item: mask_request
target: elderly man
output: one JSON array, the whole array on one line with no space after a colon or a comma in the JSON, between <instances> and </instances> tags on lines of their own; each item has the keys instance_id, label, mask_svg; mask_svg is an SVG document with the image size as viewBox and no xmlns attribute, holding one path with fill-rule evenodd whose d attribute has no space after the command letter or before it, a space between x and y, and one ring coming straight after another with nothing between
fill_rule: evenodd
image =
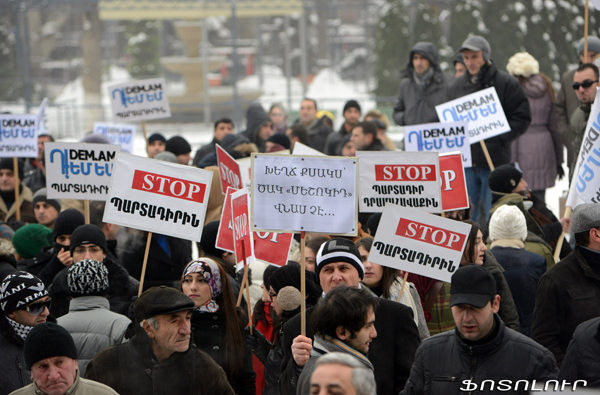
<instances>
[{"instance_id":1,"label":"elderly man","mask_svg":"<svg viewBox=\"0 0 600 395\"><path fill-rule=\"evenodd\" d=\"M0 316L0 370L2 374L0 381L0 394L7 394L30 383L31 379L23 354L23 347L25 339L34 326L46 322L49 315L50 299L43 283L40 279L27 272L15 272L8 275L3 281L0 287L0 306L3 312Z\"/></svg>"},{"instance_id":2,"label":"elderly man","mask_svg":"<svg viewBox=\"0 0 600 395\"><path fill-rule=\"evenodd\" d=\"M336 394L376 395L376 387L373 372L358 361L349 355L336 352L332 352L320 357L315 364L315 370L311 377L310 388L311 394L325 395Z\"/></svg>"},{"instance_id":3,"label":"elderly man","mask_svg":"<svg viewBox=\"0 0 600 395\"><path fill-rule=\"evenodd\" d=\"M111 395L119 395L108 386L89 380L80 378L78 373L77 352L73 339L67 330L58 325L50 323L45 323L37 326L29 333L24 345L24 351L26 366L31 372L32 383L11 393L11 395Z\"/></svg>"},{"instance_id":4,"label":"elderly man","mask_svg":"<svg viewBox=\"0 0 600 395\"><path fill-rule=\"evenodd\" d=\"M452 277L451 288L450 305L456 326L455 331L448 331L425 340L417 351L408 382L402 394L462 394L466 392L483 393L512 390L514 394L529 394L529 390L536 380L539 386L549 380L556 380L559 371L552 353L527 337L506 327L497 314L501 302L496 290L496 282L492 274L486 269L478 265L461 266Z\"/></svg>"},{"instance_id":5,"label":"elderly man","mask_svg":"<svg viewBox=\"0 0 600 395\"><path fill-rule=\"evenodd\" d=\"M212 394L234 394L221 367L207 354L195 348L192 343L191 334L191 313L195 305L194 301L179 291L165 286L151 288L144 292L134 304L135 326L136 334L128 343L108 348L96 355L88 365L85 377L108 385L122 395L147 394L162 395L187 394L191 395Z\"/></svg>"},{"instance_id":6,"label":"elderly man","mask_svg":"<svg viewBox=\"0 0 600 395\"><path fill-rule=\"evenodd\" d=\"M404 305L380 298L375 325L377 337L373 339L368 349L368 357L374 368L375 380L377 384L377 395L396 395L403 387L408 377L415 353L420 341L412 310ZM352 241L340 238L334 238L321 245L316 258L316 275L325 294L337 287L343 285L356 288L361 287L360 281L364 276L364 267L359 250ZM306 337L300 334L300 315L296 315L283 326L283 347L284 353L280 383L280 394L295 394L299 375L311 356L313 333L310 327L306 328ZM306 311L307 322L309 323L313 308Z\"/></svg>"}]
</instances>

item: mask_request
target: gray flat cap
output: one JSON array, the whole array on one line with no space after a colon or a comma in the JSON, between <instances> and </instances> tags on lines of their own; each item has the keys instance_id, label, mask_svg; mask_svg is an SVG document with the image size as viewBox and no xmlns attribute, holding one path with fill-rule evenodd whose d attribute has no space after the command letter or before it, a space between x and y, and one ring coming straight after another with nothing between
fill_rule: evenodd
<instances>
[{"instance_id":1,"label":"gray flat cap","mask_svg":"<svg viewBox=\"0 0 600 395\"><path fill-rule=\"evenodd\" d=\"M587 203L579 205L575 208L574 213L572 220L572 229L575 234L588 231L594 228L600 227L600 204L592 203Z\"/></svg>"}]
</instances>

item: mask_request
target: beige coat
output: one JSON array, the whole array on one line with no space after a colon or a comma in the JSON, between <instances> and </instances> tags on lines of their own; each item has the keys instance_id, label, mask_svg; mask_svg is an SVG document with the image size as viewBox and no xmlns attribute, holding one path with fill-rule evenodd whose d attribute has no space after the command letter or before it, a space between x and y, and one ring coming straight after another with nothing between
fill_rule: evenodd
<instances>
[{"instance_id":1,"label":"beige coat","mask_svg":"<svg viewBox=\"0 0 600 395\"><path fill-rule=\"evenodd\" d=\"M70 388L64 395L120 395L109 387L103 384L90 380L82 378L81 379L77 373L74 384ZM44 395L35 382L18 390L12 392L10 395Z\"/></svg>"}]
</instances>

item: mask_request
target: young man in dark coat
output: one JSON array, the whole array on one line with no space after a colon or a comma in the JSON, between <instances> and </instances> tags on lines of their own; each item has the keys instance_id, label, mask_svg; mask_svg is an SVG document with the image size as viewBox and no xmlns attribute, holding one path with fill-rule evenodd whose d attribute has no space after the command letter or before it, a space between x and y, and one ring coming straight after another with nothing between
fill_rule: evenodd
<instances>
[{"instance_id":1,"label":"young man in dark coat","mask_svg":"<svg viewBox=\"0 0 600 395\"><path fill-rule=\"evenodd\" d=\"M522 87L516 79L507 73L500 71L495 64L490 60L491 48L486 39L480 36L471 36L464 41L459 51L462 53L467 70L465 74L453 81L448 90L448 100L453 100L493 86L496 90L511 131L485 140L494 168L511 162L511 142L525 133L531 121L531 113L528 99ZM471 149L473 167L465 169L467 186L472 203L471 215L473 220L478 222L480 217L479 204L483 200L485 209L485 215L488 216L491 208L491 191L488 185L488 179L491 171L480 144L472 144Z\"/></svg>"},{"instance_id":2,"label":"young man in dark coat","mask_svg":"<svg viewBox=\"0 0 600 395\"><path fill-rule=\"evenodd\" d=\"M147 394L162 395L184 394L193 395L234 395L233 391L222 368L207 354L195 348L191 338L191 312L195 305L194 301L178 290L162 286L152 288L142 294L134 305L136 335L127 343L107 348L96 355L87 367L85 378L108 385L121 395Z\"/></svg>"},{"instance_id":3,"label":"young man in dark coat","mask_svg":"<svg viewBox=\"0 0 600 395\"><path fill-rule=\"evenodd\" d=\"M598 301L600 290L600 205L592 203L576 206L572 220L572 229L575 235L576 247L568 256L553 266L541 277L536 294L536 300L533 316L531 338L550 350L554 355L559 366L561 365L567 348L578 325L590 319L600 316L600 305Z\"/></svg>"},{"instance_id":4,"label":"young man in dark coat","mask_svg":"<svg viewBox=\"0 0 600 395\"><path fill-rule=\"evenodd\" d=\"M380 298L375 326L378 336L371 341L367 356L373 365L378 395L396 395L404 386L409 374L416 350L420 342L418 330L413 318L412 310L402 304ZM335 237L321 246L316 258L316 272L325 295L334 288L344 284L351 287L359 287L364 274L364 268L358 248L349 240ZM280 381L280 394L285 395L295 395L299 374L311 355L314 335L310 327L306 327L306 336L302 336L300 325L301 318L298 314L283 326L283 344L284 356ZM313 309L306 310L306 321L309 322Z\"/></svg>"},{"instance_id":5,"label":"young man in dark coat","mask_svg":"<svg viewBox=\"0 0 600 395\"><path fill-rule=\"evenodd\" d=\"M220 144L220 143L226 135L234 133L234 124L232 120L228 118L221 118L216 121L214 125L214 136L212 141L198 149L196 152L192 162L192 166L198 167L198 165L203 158L208 154L216 152L216 144Z\"/></svg>"},{"instance_id":6,"label":"young man in dark coat","mask_svg":"<svg viewBox=\"0 0 600 395\"><path fill-rule=\"evenodd\" d=\"M325 147L328 136L332 133L331 128L323 123L322 119L317 118L318 109L316 100L308 98L306 98L301 102L300 113L300 118L294 123L300 123L305 127L309 135L309 145L310 147L319 151L325 153Z\"/></svg>"},{"instance_id":7,"label":"young man in dark coat","mask_svg":"<svg viewBox=\"0 0 600 395\"><path fill-rule=\"evenodd\" d=\"M600 354L600 316L580 324L575 331L571 342L568 348L561 367L559 375L559 380L564 380L570 383L573 383L578 380L584 380L586 388L600 388L600 360L598 357Z\"/></svg>"},{"instance_id":8,"label":"young man in dark coat","mask_svg":"<svg viewBox=\"0 0 600 395\"><path fill-rule=\"evenodd\" d=\"M324 152L326 155L335 156L341 149L341 145L345 138L351 134L353 129L360 120L361 112L360 104L355 100L350 100L345 103L343 110L344 123L343 123L338 131L334 133L330 133L327 138L325 145Z\"/></svg>"},{"instance_id":9,"label":"young man in dark coat","mask_svg":"<svg viewBox=\"0 0 600 395\"><path fill-rule=\"evenodd\" d=\"M507 328L497 314L501 301L496 292L496 283L494 277L484 268L478 265L461 266L452 276L450 305L456 326L455 331L450 331L425 339L417 351L408 382L402 394L408 395L437 394L492 393L509 390L515 394L529 394L530 385L537 388L543 387L544 382L557 379L558 369L551 352L525 336Z\"/></svg>"}]
</instances>

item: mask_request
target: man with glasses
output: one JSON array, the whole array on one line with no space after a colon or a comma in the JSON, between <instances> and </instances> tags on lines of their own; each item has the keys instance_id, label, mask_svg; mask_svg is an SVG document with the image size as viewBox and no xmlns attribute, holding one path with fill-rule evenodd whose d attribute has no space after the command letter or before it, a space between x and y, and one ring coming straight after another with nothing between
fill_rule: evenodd
<instances>
[{"instance_id":1,"label":"man with glasses","mask_svg":"<svg viewBox=\"0 0 600 395\"><path fill-rule=\"evenodd\" d=\"M0 307L4 314L0 314L0 371L2 375L0 382L0 394L7 394L31 383L30 373L27 369L23 353L23 347L25 339L32 328L37 325L46 322L49 316L50 298L43 282L38 277L26 272L20 271L8 275L2 282L0 286Z\"/></svg>"},{"instance_id":2,"label":"man with glasses","mask_svg":"<svg viewBox=\"0 0 600 395\"><path fill-rule=\"evenodd\" d=\"M577 158L587 123L596 94L596 89L598 85L599 73L597 66L591 63L587 63L580 66L575 72L572 86L579 101L580 105L574 112L570 119L571 133L571 137L566 145L568 149L568 155L569 177L573 178Z\"/></svg>"}]
</instances>

